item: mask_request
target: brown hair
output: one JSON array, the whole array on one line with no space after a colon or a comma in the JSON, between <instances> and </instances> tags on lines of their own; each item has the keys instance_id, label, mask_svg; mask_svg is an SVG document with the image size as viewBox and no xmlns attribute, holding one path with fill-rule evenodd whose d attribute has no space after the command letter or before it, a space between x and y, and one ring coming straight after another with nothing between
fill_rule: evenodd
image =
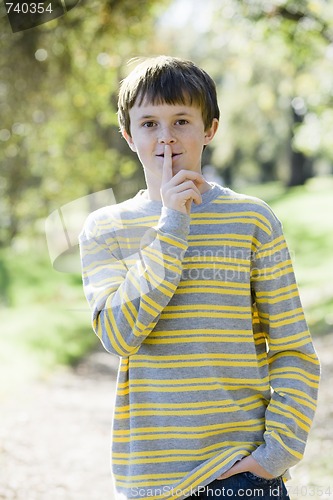
<instances>
[{"instance_id":1,"label":"brown hair","mask_svg":"<svg viewBox=\"0 0 333 500\"><path fill-rule=\"evenodd\" d=\"M190 61L168 56L159 56L144 60L121 82L118 101L118 116L120 127L130 135L130 120L129 111L136 103L140 106L145 99L154 104L164 103L169 104L175 104L194 105L200 107L206 131L211 126L214 118L219 119L220 114L217 99L215 83L207 73Z\"/></svg>"}]
</instances>

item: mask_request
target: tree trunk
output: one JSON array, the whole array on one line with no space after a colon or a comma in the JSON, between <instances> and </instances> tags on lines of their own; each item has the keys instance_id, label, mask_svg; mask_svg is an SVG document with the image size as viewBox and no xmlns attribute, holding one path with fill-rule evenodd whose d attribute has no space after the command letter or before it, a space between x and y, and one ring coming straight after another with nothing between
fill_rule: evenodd
<instances>
[{"instance_id":1,"label":"tree trunk","mask_svg":"<svg viewBox=\"0 0 333 500\"><path fill-rule=\"evenodd\" d=\"M313 160L305 155L299 151L295 151L292 147L292 141L294 134L294 130L296 125L302 123L304 119L304 113L297 113L294 107L292 107L292 112L293 124L290 145L290 167L289 178L287 184L288 187L304 185L307 180L313 176Z\"/></svg>"}]
</instances>

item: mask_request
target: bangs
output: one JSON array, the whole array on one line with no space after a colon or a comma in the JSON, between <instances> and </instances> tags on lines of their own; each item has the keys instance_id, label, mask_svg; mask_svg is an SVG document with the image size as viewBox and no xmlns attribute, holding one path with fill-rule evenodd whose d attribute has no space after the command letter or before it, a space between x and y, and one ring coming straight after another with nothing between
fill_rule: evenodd
<instances>
[{"instance_id":1,"label":"bangs","mask_svg":"<svg viewBox=\"0 0 333 500\"><path fill-rule=\"evenodd\" d=\"M202 99L197 87L195 87L188 82L180 82L175 80L170 82L169 78L167 82L157 80L150 82L146 82L140 86L133 102L137 103L140 107L145 102L155 105L165 104L174 105L180 104L190 106L202 107Z\"/></svg>"}]
</instances>

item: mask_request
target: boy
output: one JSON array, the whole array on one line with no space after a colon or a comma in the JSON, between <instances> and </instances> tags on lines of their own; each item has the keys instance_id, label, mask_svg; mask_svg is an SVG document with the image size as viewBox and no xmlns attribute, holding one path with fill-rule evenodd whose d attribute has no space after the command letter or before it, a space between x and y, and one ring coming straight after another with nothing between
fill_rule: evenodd
<instances>
[{"instance_id":1,"label":"boy","mask_svg":"<svg viewBox=\"0 0 333 500\"><path fill-rule=\"evenodd\" d=\"M206 182L201 173L201 158L204 147L212 141L218 126L219 113L214 82L205 72L189 61L161 56L144 61L122 82L119 95L118 114L122 134L143 165L147 186L132 199L97 211L89 216L80 237L85 294L93 312L93 328L107 350L121 357L118 379L112 443L112 464L117 499L180 499L192 496L197 499L231 496L235 498L275 497L288 498L282 479L288 469L301 459L315 410L319 377L319 364L304 317L290 259L279 221L264 202Z\"/></svg>"}]
</instances>

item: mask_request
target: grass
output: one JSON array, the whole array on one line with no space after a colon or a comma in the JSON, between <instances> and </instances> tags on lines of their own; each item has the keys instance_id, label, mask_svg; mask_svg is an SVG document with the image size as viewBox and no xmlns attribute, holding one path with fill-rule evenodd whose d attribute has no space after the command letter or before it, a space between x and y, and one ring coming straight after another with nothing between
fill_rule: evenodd
<instances>
[{"instance_id":1,"label":"grass","mask_svg":"<svg viewBox=\"0 0 333 500\"><path fill-rule=\"evenodd\" d=\"M57 366L75 364L79 359L96 345L98 341L90 326L90 314L82 290L80 274L69 274L56 272L52 268L43 244L37 241L29 242L30 247L23 250L7 249L0 252L0 317L1 325L0 348L0 379L7 382L0 385L0 391L8 391L12 385L26 378L46 376ZM285 234L290 248L307 318L313 334L325 334L333 329L333 213L333 178L312 180L305 186L287 190L279 183L257 186L250 186L241 191L260 197L269 203L283 223Z\"/></svg>"},{"instance_id":2,"label":"grass","mask_svg":"<svg viewBox=\"0 0 333 500\"><path fill-rule=\"evenodd\" d=\"M8 392L12 386L26 378L37 377L47 377L58 365L73 365L98 342L90 326L90 314L82 290L80 275L59 273L53 270L47 255L34 247L34 251L4 251L0 254L2 286L0 313L1 323L0 352L0 378L3 382L0 386L0 392Z\"/></svg>"}]
</instances>

